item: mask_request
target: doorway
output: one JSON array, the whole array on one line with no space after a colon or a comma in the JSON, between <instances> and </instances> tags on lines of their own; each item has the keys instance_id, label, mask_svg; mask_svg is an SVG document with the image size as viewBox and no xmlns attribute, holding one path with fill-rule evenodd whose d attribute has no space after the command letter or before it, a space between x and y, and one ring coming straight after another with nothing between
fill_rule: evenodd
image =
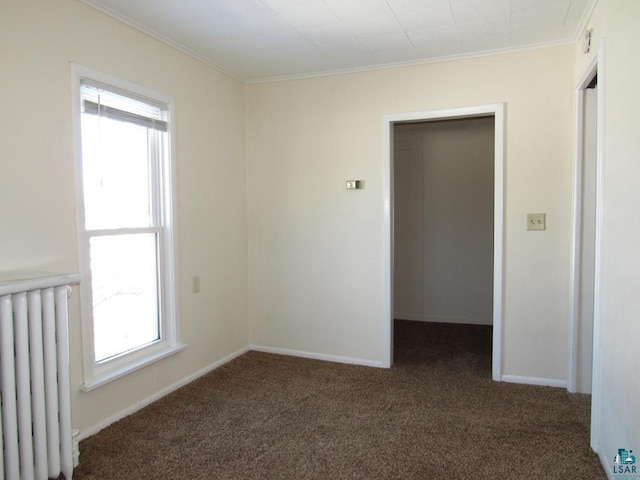
<instances>
[{"instance_id":1,"label":"doorway","mask_svg":"<svg viewBox=\"0 0 640 480\"><path fill-rule=\"evenodd\" d=\"M492 189L491 234L492 263L488 266L493 278L489 280L490 304L487 310L490 319L479 320L493 324L492 355L492 379L501 381L502 359L501 355L502 343L502 301L503 229L503 206L504 198L503 159L504 127L502 103L486 106L407 114L389 115L384 117L383 122L385 161L384 179L385 217L385 251L389 254L385 260L384 289L385 307L384 330L385 366L390 366L393 362L394 281L395 263L394 233L396 218L394 199L394 179L396 172L394 153L394 141L407 141L400 138L396 139L394 133L397 127L401 130L409 130L417 128L419 124L443 124L454 121L462 122L476 118L490 120L493 125ZM413 284L413 293L404 292L405 299L413 297L412 301L416 304L416 285ZM484 315L479 315L472 320L476 322ZM406 261L403 266L398 265L401 269L407 266ZM407 171L401 172L397 174L407 175ZM420 302L424 302L424 296L420 296ZM467 323L473 317L467 316ZM399 263L406 260L398 258ZM421 280L424 286L424 275Z\"/></svg>"},{"instance_id":2,"label":"doorway","mask_svg":"<svg viewBox=\"0 0 640 480\"><path fill-rule=\"evenodd\" d=\"M599 454L601 414L600 408L601 386L601 366L600 362L602 311L602 263L604 211L603 178L606 151L604 130L605 120L606 76L605 72L606 58L606 42L602 40L595 55L578 82L576 89L576 124L574 182L574 208L571 309L569 332L568 391L575 392L583 390L591 392L591 448ZM592 251L591 256L585 254L584 249ZM587 196L583 190L590 190ZM589 241L584 241L587 236Z\"/></svg>"}]
</instances>

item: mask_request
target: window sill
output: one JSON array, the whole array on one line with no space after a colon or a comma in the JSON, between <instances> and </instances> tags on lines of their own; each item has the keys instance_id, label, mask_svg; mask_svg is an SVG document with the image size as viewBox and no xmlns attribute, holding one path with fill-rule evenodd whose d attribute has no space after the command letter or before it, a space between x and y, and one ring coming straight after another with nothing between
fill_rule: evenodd
<instances>
[{"instance_id":1,"label":"window sill","mask_svg":"<svg viewBox=\"0 0 640 480\"><path fill-rule=\"evenodd\" d=\"M129 363L119 368L94 376L86 381L80 386L80 390L84 392L89 392L126 375L184 350L187 346L185 343L173 346L167 347L143 358Z\"/></svg>"}]
</instances>

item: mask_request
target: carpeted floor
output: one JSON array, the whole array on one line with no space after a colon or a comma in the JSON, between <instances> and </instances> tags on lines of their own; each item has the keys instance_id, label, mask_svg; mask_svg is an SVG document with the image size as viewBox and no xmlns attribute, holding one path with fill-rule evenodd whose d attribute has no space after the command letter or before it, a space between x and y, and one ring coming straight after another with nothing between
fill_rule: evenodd
<instances>
[{"instance_id":1,"label":"carpeted floor","mask_svg":"<svg viewBox=\"0 0 640 480\"><path fill-rule=\"evenodd\" d=\"M490 377L491 327L443 326L396 320L395 339L395 365L390 369L379 369L250 352L80 443L81 463L74 473L74 479L189 479L435 479L606 479L596 455L589 448L589 396L568 394L566 390L491 382Z\"/></svg>"}]
</instances>

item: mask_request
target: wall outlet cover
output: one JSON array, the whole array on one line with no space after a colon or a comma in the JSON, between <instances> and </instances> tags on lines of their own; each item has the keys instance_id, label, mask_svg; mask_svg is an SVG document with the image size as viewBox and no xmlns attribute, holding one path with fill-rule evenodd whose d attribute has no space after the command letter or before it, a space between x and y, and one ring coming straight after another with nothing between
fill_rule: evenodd
<instances>
[{"instance_id":1,"label":"wall outlet cover","mask_svg":"<svg viewBox=\"0 0 640 480\"><path fill-rule=\"evenodd\" d=\"M531 213L527 215L527 230L532 231L546 230L546 213Z\"/></svg>"}]
</instances>

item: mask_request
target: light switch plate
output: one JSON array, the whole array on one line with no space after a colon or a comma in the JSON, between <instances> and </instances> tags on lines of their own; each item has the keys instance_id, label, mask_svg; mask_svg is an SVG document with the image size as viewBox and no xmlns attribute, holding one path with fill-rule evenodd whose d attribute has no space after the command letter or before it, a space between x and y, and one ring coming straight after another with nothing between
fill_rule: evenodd
<instances>
[{"instance_id":1,"label":"light switch plate","mask_svg":"<svg viewBox=\"0 0 640 480\"><path fill-rule=\"evenodd\" d=\"M538 230L546 230L546 213L532 213L527 215L527 230L533 231Z\"/></svg>"}]
</instances>

